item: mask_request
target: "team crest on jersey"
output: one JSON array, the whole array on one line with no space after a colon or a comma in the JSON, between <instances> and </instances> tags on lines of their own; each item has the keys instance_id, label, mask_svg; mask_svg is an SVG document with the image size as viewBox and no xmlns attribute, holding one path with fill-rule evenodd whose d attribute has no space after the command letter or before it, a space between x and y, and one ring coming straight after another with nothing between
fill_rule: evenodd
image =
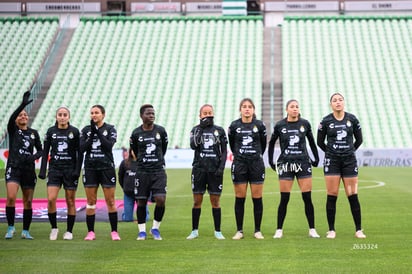
<instances>
[{"instance_id":1,"label":"team crest on jersey","mask_svg":"<svg viewBox=\"0 0 412 274\"><path fill-rule=\"evenodd\" d=\"M70 139L73 139L74 137L73 131L72 133L71 131L68 135L69 140Z\"/></svg>"},{"instance_id":2,"label":"team crest on jersey","mask_svg":"<svg viewBox=\"0 0 412 274\"><path fill-rule=\"evenodd\" d=\"M54 133L53 135L52 133L52 139L56 139L57 137L58 136Z\"/></svg>"},{"instance_id":3,"label":"team crest on jersey","mask_svg":"<svg viewBox=\"0 0 412 274\"><path fill-rule=\"evenodd\" d=\"M35 138L35 137L34 133L31 133L30 138L34 140Z\"/></svg>"},{"instance_id":4,"label":"team crest on jersey","mask_svg":"<svg viewBox=\"0 0 412 274\"><path fill-rule=\"evenodd\" d=\"M255 133L259 131L258 130L256 126L254 126L252 131Z\"/></svg>"},{"instance_id":5,"label":"team crest on jersey","mask_svg":"<svg viewBox=\"0 0 412 274\"><path fill-rule=\"evenodd\" d=\"M159 139L161 138L159 133L157 132L155 137L157 140L161 140Z\"/></svg>"},{"instance_id":6,"label":"team crest on jersey","mask_svg":"<svg viewBox=\"0 0 412 274\"><path fill-rule=\"evenodd\" d=\"M305 129L303 125L301 125L300 130L300 132L303 132L301 133L305 132Z\"/></svg>"},{"instance_id":7,"label":"team crest on jersey","mask_svg":"<svg viewBox=\"0 0 412 274\"><path fill-rule=\"evenodd\" d=\"M286 128L282 128L281 131L284 135L285 134L287 133L287 129Z\"/></svg>"},{"instance_id":8,"label":"team crest on jersey","mask_svg":"<svg viewBox=\"0 0 412 274\"><path fill-rule=\"evenodd\" d=\"M108 134L107 130L105 129L102 134L104 135L102 136L107 136Z\"/></svg>"},{"instance_id":9,"label":"team crest on jersey","mask_svg":"<svg viewBox=\"0 0 412 274\"><path fill-rule=\"evenodd\" d=\"M217 130L214 131L214 136L217 137L219 136L219 134Z\"/></svg>"},{"instance_id":10,"label":"team crest on jersey","mask_svg":"<svg viewBox=\"0 0 412 274\"><path fill-rule=\"evenodd\" d=\"M352 125L350 120L348 120L346 124L347 127L351 127L351 125Z\"/></svg>"}]
</instances>

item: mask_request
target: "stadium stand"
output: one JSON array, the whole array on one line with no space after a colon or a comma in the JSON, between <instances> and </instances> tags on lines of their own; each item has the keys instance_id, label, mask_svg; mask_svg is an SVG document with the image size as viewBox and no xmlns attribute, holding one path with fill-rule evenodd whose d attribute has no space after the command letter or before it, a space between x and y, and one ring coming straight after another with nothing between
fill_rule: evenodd
<instances>
[{"instance_id":1,"label":"stadium stand","mask_svg":"<svg viewBox=\"0 0 412 274\"><path fill-rule=\"evenodd\" d=\"M263 26L262 17L227 17L154 17L84 18L75 31L61 65L32 126L43 133L54 123L54 109L63 104L70 107L72 115L72 124L81 128L89 123L89 108L95 104L102 104L106 109L106 122L115 125L118 131L118 142L115 147L127 146L130 134L135 127L140 124L139 107L145 103L152 103L156 109L157 123L166 127L169 135L170 147L189 148L189 131L198 121L198 110L202 104L209 103L216 107L216 123L226 128L238 115L238 104L243 97L251 97L255 102L257 110L261 110L262 54Z\"/></svg>"},{"instance_id":2,"label":"stadium stand","mask_svg":"<svg viewBox=\"0 0 412 274\"><path fill-rule=\"evenodd\" d=\"M21 97L22 93L30 88L35 80L44 60L47 56L48 49L58 30L58 19L53 17L43 18L39 17L35 18L21 17L0 17L0 95L2 107L0 109L0 141L6 134L8 119L15 107L17 107L21 101ZM3 107L5 106L16 106L14 107Z\"/></svg>"},{"instance_id":3,"label":"stadium stand","mask_svg":"<svg viewBox=\"0 0 412 274\"><path fill-rule=\"evenodd\" d=\"M411 47L412 43L412 16L370 16L356 17L352 16L310 17L300 17L286 17L282 27L283 95L284 101L293 98L299 99L303 117L309 119L315 126L329 111L329 96L335 92L341 92L346 98L346 110L355 114L360 119L364 135L364 148L406 148L412 145L412 118L408 111L411 98L412 83L409 76L412 69Z\"/></svg>"},{"instance_id":4,"label":"stadium stand","mask_svg":"<svg viewBox=\"0 0 412 274\"><path fill-rule=\"evenodd\" d=\"M138 110L141 104L152 103L157 110L157 123L165 126L169 133L170 147L188 148L190 128L198 121L198 108L205 103L212 103L216 109L216 123L226 128L238 115L238 102L245 97L250 97L255 101L258 112L258 117L262 117L263 18L258 16L225 16L221 17L192 16L188 17L111 17L83 18L77 27L51 86L34 119L32 126L42 134L54 123L54 110L61 105L68 105L72 112L72 124L80 128L89 123L89 108L94 104L103 104L107 111L107 122L116 125L119 137L116 148L127 145L130 133L140 122ZM412 70L412 23L410 16L341 16L286 16L282 26L282 96L284 101L293 98L299 99L303 116L311 121L314 128L324 115L329 113L329 96L336 91L345 94L348 111L357 115L361 122L365 136L364 148L409 148L412 143L412 118L408 113L408 106L412 99L412 81L409 75ZM54 18L22 18L0 18L0 41L8 41L0 44L0 72L2 104L9 106L18 104L22 92L30 86L45 58L51 42L58 29L58 21ZM8 117L13 108L1 108L0 129L3 138Z\"/></svg>"}]
</instances>

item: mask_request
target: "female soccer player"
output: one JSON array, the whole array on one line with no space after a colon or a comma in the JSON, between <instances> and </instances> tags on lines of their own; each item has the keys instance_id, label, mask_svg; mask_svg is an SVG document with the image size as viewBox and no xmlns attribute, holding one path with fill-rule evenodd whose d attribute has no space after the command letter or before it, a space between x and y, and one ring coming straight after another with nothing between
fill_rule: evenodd
<instances>
[{"instance_id":1,"label":"female soccer player","mask_svg":"<svg viewBox=\"0 0 412 274\"><path fill-rule=\"evenodd\" d=\"M64 186L67 208L67 229L63 236L63 240L72 240L73 236L72 232L75 221L76 215L75 198L83 157L79 150L80 148L80 134L78 129L70 124L70 110L66 107L62 106L57 109L56 114L56 120L55 125L49 128L44 139L44 147L39 175L39 178L46 179L46 172L48 156L50 150L50 158L47 183L48 209L48 215L51 226L51 232L49 236L49 240L56 240L58 236L57 219L57 213L56 202L60 188Z\"/></svg>"},{"instance_id":2,"label":"female soccer player","mask_svg":"<svg viewBox=\"0 0 412 274\"><path fill-rule=\"evenodd\" d=\"M311 198L312 182L312 175L311 164L315 167L318 165L319 159L318 153L310 123L306 120L300 117L298 101L293 99L288 101L286 105L287 117L277 122L274 128L269 144L268 159L272 169L277 171L279 179L281 200L278 207L277 228L273 238L282 238L283 234L283 223L286 216L287 209L294 178L296 177L302 193L302 197L305 207L305 212L309 227L309 237L316 238L320 237L315 229L314 214L314 209ZM279 139L281 152L276 164L273 161L274 149L277 139ZM308 154L306 146L306 138L308 139L311 150L315 160L311 160Z\"/></svg>"},{"instance_id":3,"label":"female soccer player","mask_svg":"<svg viewBox=\"0 0 412 274\"><path fill-rule=\"evenodd\" d=\"M12 239L15 232L14 221L15 223L15 205L17 193L20 186L22 190L23 206L23 229L21 234L21 238L26 239L33 239L29 232L29 228L32 221L32 203L34 191L37 180L35 172L35 160L41 157L42 151L42 145L37 130L28 127L29 118L27 112L23 109L33 101L29 99L30 95L30 90L24 93L22 102L10 117L7 128L9 136L9 156L7 161L5 177L7 196L6 209L5 207L8 225L8 229L5 238ZM34 147L36 151L34 154Z\"/></svg>"},{"instance_id":4,"label":"female soccer player","mask_svg":"<svg viewBox=\"0 0 412 274\"><path fill-rule=\"evenodd\" d=\"M344 111L344 97L339 93L334 93L330 98L331 113L324 117L320 124L318 129L317 144L325 153L324 166L324 171L327 193L327 197L326 210L329 229L326 237L332 239L336 238L335 226L336 204L339 188L340 180L342 179L347 197L349 201L353 218L355 225L355 238L366 238L361 226L361 209L358 197L358 167L355 152L360 146L363 140L361 128L359 121L353 114ZM325 145L325 138L328 140Z\"/></svg>"},{"instance_id":5,"label":"female soccer player","mask_svg":"<svg viewBox=\"0 0 412 274\"><path fill-rule=\"evenodd\" d=\"M231 150L234 158L231 169L232 176L232 180L234 184L235 196L235 212L237 232L231 239L238 240L243 238L243 229L244 207L248 183L250 183L251 192L254 208L254 220L255 226L254 237L257 239L265 239L260 230L263 211L263 204L262 200L263 186L265 175L265 168L262 156L266 148L267 137L265 124L261 121L256 119L255 110L255 106L253 102L250 98L246 98L240 101L239 110L242 117L232 122L228 130L228 137Z\"/></svg>"},{"instance_id":6,"label":"female soccer player","mask_svg":"<svg viewBox=\"0 0 412 274\"><path fill-rule=\"evenodd\" d=\"M136 191L135 197L138 201L137 214L139 231L137 240L146 240L146 212L147 202L151 193L156 203L154 212L153 225L150 232L155 240L162 240L159 229L165 211L165 207L167 180L165 169L165 161L164 156L167 150L168 138L166 130L161 126L154 123L155 117L155 111L152 105L146 104L141 106L140 110L140 114L143 124L133 130L130 139L130 146L137 158L137 172L136 177L139 182Z\"/></svg>"},{"instance_id":7,"label":"female soccer player","mask_svg":"<svg viewBox=\"0 0 412 274\"><path fill-rule=\"evenodd\" d=\"M86 215L86 220L88 233L84 240L95 240L94 228L95 220L95 213L97 198L97 192L99 184L101 184L103 191L108 211L109 219L111 227L111 236L112 240L121 240L117 231L118 220L115 202L116 175L114 161L112 150L113 146L117 139L117 132L114 126L104 122L105 114L105 110L103 106L99 105L93 105L90 111L91 119L90 124L82 129L80 140L80 149L81 153L86 152L85 156L83 177L83 181L87 198Z\"/></svg>"},{"instance_id":8,"label":"female soccer player","mask_svg":"<svg viewBox=\"0 0 412 274\"><path fill-rule=\"evenodd\" d=\"M199 116L201 122L191 130L190 137L190 145L194 152L194 156L191 180L192 180L193 203L192 214L192 232L186 239L194 239L198 237L198 229L201 212L201 207L206 187L209 192L215 231L214 234L217 239L221 240L225 239L220 229L221 221L220 197L223 185L223 176L227 154L227 140L225 132L223 128L214 124L214 111L212 105L206 104L200 108Z\"/></svg>"}]
</instances>

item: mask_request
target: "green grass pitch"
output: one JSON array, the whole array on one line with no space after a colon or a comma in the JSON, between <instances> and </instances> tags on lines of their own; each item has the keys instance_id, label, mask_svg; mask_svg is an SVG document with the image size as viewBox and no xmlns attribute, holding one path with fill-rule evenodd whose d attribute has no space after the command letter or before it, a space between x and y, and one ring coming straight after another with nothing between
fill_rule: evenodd
<instances>
[{"instance_id":1,"label":"green grass pitch","mask_svg":"<svg viewBox=\"0 0 412 274\"><path fill-rule=\"evenodd\" d=\"M235 232L234 203L233 187L230 178L230 169L225 171L224 189L221 200L222 214L222 231L227 240L217 241L213 235L213 224L209 197L205 194L199 228L200 238L190 241L185 239L191 230L191 214L192 200L189 169L168 169L168 194L165 214L161 227L163 241L155 241L150 237L145 241L136 241L137 224L119 222L119 231L122 241L111 242L109 222L96 222L96 241L88 242L82 240L86 233L86 225L83 221L75 224L73 241L63 241L61 237L65 228L65 223L59 223L60 233L58 241L49 241L50 226L48 222L33 222L30 229L35 241L21 240L18 233L12 241L3 239L7 226L4 220L0 223L0 273L55 273L128 272L151 273L352 273L410 273L411 266L412 230L412 190L411 183L412 173L410 168L377 168L365 167L360 169L359 196L362 209L363 228L367 238L362 240L354 238L354 227L348 201L342 188L338 199L336 221L337 239L326 239L327 223L325 213L326 194L321 168L314 169L313 184L313 197L316 227L321 239L307 238L308 229L300 193L295 181L284 226L284 238L272 239L276 226L276 218L279 199L277 175L268 168L263 197L264 211L262 230L265 240L253 239L253 219L251 198L248 192L245 212L244 239L237 241L231 239ZM46 198L46 187L44 181L39 181L35 193L35 198ZM77 197L84 197L84 190L80 184ZM122 199L121 187L116 190L116 199ZM0 197L5 198L5 187L0 187ZM18 222L15 229L20 233L22 224ZM101 188L97 197L104 198ZM150 206L151 216L153 216L153 206ZM0 180L4 185L4 176ZM61 198L64 192L60 190Z\"/></svg>"}]
</instances>

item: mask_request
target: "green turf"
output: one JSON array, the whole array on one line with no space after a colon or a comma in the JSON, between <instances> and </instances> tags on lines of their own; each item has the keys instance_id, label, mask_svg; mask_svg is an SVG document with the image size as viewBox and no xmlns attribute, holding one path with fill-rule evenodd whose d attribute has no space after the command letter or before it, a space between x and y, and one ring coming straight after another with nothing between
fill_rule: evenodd
<instances>
[{"instance_id":1,"label":"green turf","mask_svg":"<svg viewBox=\"0 0 412 274\"><path fill-rule=\"evenodd\" d=\"M82 222L75 225L73 241L63 241L61 232L59 240L52 242L48 240L49 223L32 222L31 231L36 240L31 241L18 239L6 240L2 238L7 229L4 220L0 225L0 273L33 272L110 272L179 273L271 273L276 272L291 273L347 273L351 272L366 273L410 273L411 264L410 253L412 244L411 221L411 199L412 189L410 185L411 168L360 168L359 196L362 208L363 226L367 238L362 240L354 238L354 227L347 200L342 189L338 200L336 222L337 238L333 240L326 239L327 224L325 214L325 192L321 169L314 169L313 203L315 207L316 227L322 239L311 239L307 237L307 226L300 194L295 184L289 205L284 227L284 237L276 240L272 238L275 229L277 205L279 201L278 185L275 173L268 169L264 192L264 216L262 224L262 231L265 236L264 240L253 239L253 224L252 205L249 193L246 204L244 232L245 239L238 241L230 240L236 230L233 208L234 199L233 190L228 170L226 170L224 190L221 201L222 207L222 231L227 239L223 241L215 240L213 236L213 226L210 203L206 194L199 227L200 238L190 241L185 239L191 229L191 211L192 201L190 185L190 170L168 170L168 193L166 213L161 226L163 241L155 241L150 238L145 241L136 241L137 225L133 223L119 223L119 232L123 240L115 243L110 240L110 231L108 222L96 222L96 240L92 242L83 241L86 231L86 224ZM39 181L35 194L36 198L45 197L45 182ZM78 197L84 197L83 187L79 187ZM116 193L117 198L121 200L122 194L119 187ZM5 190L3 186L0 190L0 197L5 197ZM16 223L17 232L21 232L21 223ZM64 232L65 224L59 223L60 230ZM99 199L104 196L99 189ZM151 217L154 209L151 205Z\"/></svg>"}]
</instances>

